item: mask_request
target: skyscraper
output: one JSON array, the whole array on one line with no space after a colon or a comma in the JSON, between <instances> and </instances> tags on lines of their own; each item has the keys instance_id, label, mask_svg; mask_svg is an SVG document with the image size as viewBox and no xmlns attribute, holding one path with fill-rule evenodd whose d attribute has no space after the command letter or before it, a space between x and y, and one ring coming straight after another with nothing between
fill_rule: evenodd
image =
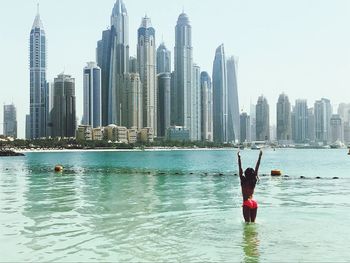
<instances>
[{"instance_id":1,"label":"skyscraper","mask_svg":"<svg viewBox=\"0 0 350 263\"><path fill-rule=\"evenodd\" d=\"M98 66L101 68L101 101L102 109L101 107L102 113L101 111L102 119L102 126L107 126L109 123L108 115L109 109L109 95L110 77L111 47L111 30L109 29L102 32L102 40L98 41L96 53L96 58Z\"/></svg>"},{"instance_id":2,"label":"skyscraper","mask_svg":"<svg viewBox=\"0 0 350 263\"><path fill-rule=\"evenodd\" d=\"M156 78L156 56L155 35L155 31L151 24L151 20L146 15L142 20L140 28L138 30L138 38L137 53L139 69L140 78L142 85L143 99L142 103L143 109L143 127L152 128L156 137L157 130L157 101Z\"/></svg>"},{"instance_id":3,"label":"skyscraper","mask_svg":"<svg viewBox=\"0 0 350 263\"><path fill-rule=\"evenodd\" d=\"M34 139L44 137L46 136L46 117L45 106L46 100L45 96L46 82L46 37L43 25L38 12L35 18L30 34L30 105L29 132L29 138Z\"/></svg>"},{"instance_id":4,"label":"skyscraper","mask_svg":"<svg viewBox=\"0 0 350 263\"><path fill-rule=\"evenodd\" d=\"M342 119L339 114L334 114L331 116L330 123L330 140L328 140L332 143L339 141L342 142L344 141L344 128Z\"/></svg>"},{"instance_id":5,"label":"skyscraper","mask_svg":"<svg viewBox=\"0 0 350 263\"><path fill-rule=\"evenodd\" d=\"M52 119L51 113L53 106L53 84L48 82L46 83L45 94L45 105L46 123L46 137L51 137L52 135L52 123L51 119Z\"/></svg>"},{"instance_id":6,"label":"skyscraper","mask_svg":"<svg viewBox=\"0 0 350 263\"><path fill-rule=\"evenodd\" d=\"M166 72L169 73L171 72L171 53L166 47L163 41L159 46L157 50L157 74Z\"/></svg>"},{"instance_id":7,"label":"skyscraper","mask_svg":"<svg viewBox=\"0 0 350 263\"><path fill-rule=\"evenodd\" d=\"M251 130L250 128L251 134L251 141L255 141L256 139L256 105L255 105L251 103L250 106L250 124Z\"/></svg>"},{"instance_id":8,"label":"skyscraper","mask_svg":"<svg viewBox=\"0 0 350 263\"><path fill-rule=\"evenodd\" d=\"M89 62L85 68L84 67L83 84L83 118L82 125L89 125L95 128L102 126L102 119L101 96L101 69L97 66L95 62Z\"/></svg>"},{"instance_id":9,"label":"skyscraper","mask_svg":"<svg viewBox=\"0 0 350 263\"><path fill-rule=\"evenodd\" d=\"M157 117L158 122L157 126L158 130L157 135L164 138L166 135L166 130L170 127L171 107L170 89L171 87L171 76L170 72L164 72L157 75L158 82L157 84L158 90L158 110L157 108L158 118Z\"/></svg>"},{"instance_id":10,"label":"skyscraper","mask_svg":"<svg viewBox=\"0 0 350 263\"><path fill-rule=\"evenodd\" d=\"M125 75L129 70L129 23L127 11L125 5L122 0L117 0L114 6L111 17L111 50L110 73L109 79L110 79L109 87L108 116L108 120L109 124L121 124L121 118L120 114L123 101L122 100L123 87L125 87L124 80Z\"/></svg>"},{"instance_id":11,"label":"skyscraper","mask_svg":"<svg viewBox=\"0 0 350 263\"><path fill-rule=\"evenodd\" d=\"M184 13L179 15L175 29L175 52L174 56L175 60L174 79L174 88L173 99L174 103L173 108L175 110L173 114L174 125L183 126L186 130L191 128L192 115L191 102L193 84L192 86L193 77L192 79L193 69L193 59L192 36L192 28L188 16Z\"/></svg>"},{"instance_id":12,"label":"skyscraper","mask_svg":"<svg viewBox=\"0 0 350 263\"><path fill-rule=\"evenodd\" d=\"M338 107L337 113L339 114L342 119L343 119L344 123L349 123L350 121L350 103L340 103Z\"/></svg>"},{"instance_id":13,"label":"skyscraper","mask_svg":"<svg viewBox=\"0 0 350 263\"><path fill-rule=\"evenodd\" d=\"M157 126L158 131L157 132L158 137L166 138L166 130L170 127L171 123L171 109L172 105L171 100L172 96L171 93L173 85L172 86L173 78L171 72L171 53L166 47L163 41L159 46L157 50L157 82L158 96L157 103L158 101L157 112L158 115L157 118L158 121Z\"/></svg>"},{"instance_id":14,"label":"skyscraper","mask_svg":"<svg viewBox=\"0 0 350 263\"><path fill-rule=\"evenodd\" d=\"M329 143L330 137L330 121L332 113L332 108L330 102L330 100L323 98L322 99L315 102L314 107L315 121L315 125L316 141L318 142L322 142L325 144Z\"/></svg>"},{"instance_id":15,"label":"skyscraper","mask_svg":"<svg viewBox=\"0 0 350 263\"><path fill-rule=\"evenodd\" d=\"M308 125L309 127L308 118L308 110L307 101L303 99L299 99L295 101L294 113L294 117L295 125L294 123L295 130L294 141L298 143L304 143L309 141L308 134Z\"/></svg>"},{"instance_id":16,"label":"skyscraper","mask_svg":"<svg viewBox=\"0 0 350 263\"><path fill-rule=\"evenodd\" d=\"M237 78L237 61L235 57L231 56L227 61L227 90L228 90L227 94L228 120L228 141L232 142L236 141L237 142L239 141L240 133L240 124L239 101L238 97Z\"/></svg>"},{"instance_id":17,"label":"skyscraper","mask_svg":"<svg viewBox=\"0 0 350 263\"><path fill-rule=\"evenodd\" d=\"M191 110L191 118L190 139L192 141L200 141L201 139L201 76L200 78L201 71L199 66L195 64L193 64L193 70L192 76L193 78L192 83Z\"/></svg>"},{"instance_id":18,"label":"skyscraper","mask_svg":"<svg viewBox=\"0 0 350 263\"><path fill-rule=\"evenodd\" d=\"M308 140L311 142L315 142L315 121L314 108L309 108L308 111L308 128L307 126L308 134Z\"/></svg>"},{"instance_id":19,"label":"skyscraper","mask_svg":"<svg viewBox=\"0 0 350 263\"><path fill-rule=\"evenodd\" d=\"M270 132L269 111L269 106L267 100L264 96L260 96L258 99L256 107L256 139L259 141L266 141L270 140Z\"/></svg>"},{"instance_id":20,"label":"skyscraper","mask_svg":"<svg viewBox=\"0 0 350 263\"><path fill-rule=\"evenodd\" d=\"M75 85L75 79L68 75L62 73L54 79L54 103L52 111L52 137L75 137L76 123L76 108Z\"/></svg>"},{"instance_id":21,"label":"skyscraper","mask_svg":"<svg viewBox=\"0 0 350 263\"><path fill-rule=\"evenodd\" d=\"M242 143L246 142L250 142L251 140L251 132L250 116L246 113L244 112L240 114L240 142Z\"/></svg>"},{"instance_id":22,"label":"skyscraper","mask_svg":"<svg viewBox=\"0 0 350 263\"><path fill-rule=\"evenodd\" d=\"M123 90L122 101L123 99L122 110L122 126L129 128L134 128L139 129L143 128L143 122L142 91L142 85L140 79L139 73L134 70L125 75L125 87Z\"/></svg>"},{"instance_id":23,"label":"skyscraper","mask_svg":"<svg viewBox=\"0 0 350 263\"><path fill-rule=\"evenodd\" d=\"M344 129L344 133L343 131L344 137L344 142L348 144L350 143L350 103L346 104L347 103L340 103L337 111L341 118L342 118Z\"/></svg>"},{"instance_id":24,"label":"skyscraper","mask_svg":"<svg viewBox=\"0 0 350 263\"><path fill-rule=\"evenodd\" d=\"M16 108L13 103L8 105L4 105L4 109L3 114L4 114L3 119L3 132L5 136L14 138L15 140L17 137L17 119Z\"/></svg>"},{"instance_id":25,"label":"skyscraper","mask_svg":"<svg viewBox=\"0 0 350 263\"><path fill-rule=\"evenodd\" d=\"M217 48L213 65L213 120L213 131L214 141L219 142L228 142L228 104L227 100L228 96L227 85L227 74L225 53L223 44Z\"/></svg>"},{"instance_id":26,"label":"skyscraper","mask_svg":"<svg viewBox=\"0 0 350 263\"><path fill-rule=\"evenodd\" d=\"M102 101L102 124L105 126L109 124L120 124L121 120L120 114L121 110L122 98L124 83L124 76L129 70L129 42L128 19L127 11L125 5L122 0L117 0L113 8L111 19L111 25L110 29L103 31L102 38L97 44L96 56L98 65L101 69Z\"/></svg>"},{"instance_id":27,"label":"skyscraper","mask_svg":"<svg viewBox=\"0 0 350 263\"><path fill-rule=\"evenodd\" d=\"M277 104L277 139L279 143L289 143L292 139L291 115L291 104L290 104L288 96L283 93L279 96Z\"/></svg>"},{"instance_id":28,"label":"skyscraper","mask_svg":"<svg viewBox=\"0 0 350 263\"><path fill-rule=\"evenodd\" d=\"M206 72L201 72L201 140L204 141L213 141L213 93L211 79L208 73Z\"/></svg>"}]
</instances>

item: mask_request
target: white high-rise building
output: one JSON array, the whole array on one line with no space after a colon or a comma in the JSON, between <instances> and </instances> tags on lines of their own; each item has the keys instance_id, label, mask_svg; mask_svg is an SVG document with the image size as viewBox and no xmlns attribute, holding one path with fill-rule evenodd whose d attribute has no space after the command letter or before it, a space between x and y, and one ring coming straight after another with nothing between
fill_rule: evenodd
<instances>
[{"instance_id":1,"label":"white high-rise building","mask_svg":"<svg viewBox=\"0 0 350 263\"><path fill-rule=\"evenodd\" d=\"M95 62L89 62L84 69L83 74L84 72L83 79L83 114L82 125L89 125L95 128L102 126L101 89L101 70Z\"/></svg>"},{"instance_id":2,"label":"white high-rise building","mask_svg":"<svg viewBox=\"0 0 350 263\"><path fill-rule=\"evenodd\" d=\"M201 133L201 140L204 141L213 141L213 94L211 78L207 72L202 72L201 75L201 128L202 132Z\"/></svg>"},{"instance_id":3,"label":"white high-rise building","mask_svg":"<svg viewBox=\"0 0 350 263\"><path fill-rule=\"evenodd\" d=\"M143 122L142 91L142 86L138 72L131 72L125 75L125 83L124 81L125 86L123 90L123 97L122 95L123 103L121 117L123 126L124 126L130 129L133 128L140 130L143 126Z\"/></svg>"},{"instance_id":4,"label":"white high-rise building","mask_svg":"<svg viewBox=\"0 0 350 263\"><path fill-rule=\"evenodd\" d=\"M157 94L156 63L156 54L155 35L155 31L151 24L151 20L146 15L142 20L140 28L138 30L138 43L137 48L138 66L140 78L142 85L143 105L143 127L151 128L154 132L154 136L157 136Z\"/></svg>"},{"instance_id":5,"label":"white high-rise building","mask_svg":"<svg viewBox=\"0 0 350 263\"><path fill-rule=\"evenodd\" d=\"M193 141L200 141L201 139L201 76L200 78L201 71L199 66L195 64L193 64L193 75L192 73L193 78L192 85L191 110L191 114L192 118L191 121L190 136L190 140Z\"/></svg>"}]
</instances>

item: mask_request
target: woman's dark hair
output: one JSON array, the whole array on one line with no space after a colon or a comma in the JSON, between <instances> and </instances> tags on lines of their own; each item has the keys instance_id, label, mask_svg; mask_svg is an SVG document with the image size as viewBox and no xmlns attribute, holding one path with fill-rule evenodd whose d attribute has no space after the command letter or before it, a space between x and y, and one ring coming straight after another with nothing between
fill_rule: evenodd
<instances>
[{"instance_id":1,"label":"woman's dark hair","mask_svg":"<svg viewBox=\"0 0 350 263\"><path fill-rule=\"evenodd\" d=\"M244 174L246 178L246 179L251 180L252 180L256 179L255 170L252 168L247 168L244 173Z\"/></svg>"},{"instance_id":2,"label":"woman's dark hair","mask_svg":"<svg viewBox=\"0 0 350 263\"><path fill-rule=\"evenodd\" d=\"M256 174L254 169L252 168L247 168L244 172L245 178L247 183L250 184L251 187L254 188L258 179L257 175Z\"/></svg>"}]
</instances>

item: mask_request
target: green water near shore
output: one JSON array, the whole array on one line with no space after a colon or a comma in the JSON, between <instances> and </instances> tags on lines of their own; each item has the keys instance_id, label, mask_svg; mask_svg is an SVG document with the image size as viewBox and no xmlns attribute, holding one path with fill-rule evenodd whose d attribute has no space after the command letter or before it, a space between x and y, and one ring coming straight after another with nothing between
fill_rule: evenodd
<instances>
[{"instance_id":1,"label":"green water near shore","mask_svg":"<svg viewBox=\"0 0 350 263\"><path fill-rule=\"evenodd\" d=\"M259 203L257 223L253 225L244 225L241 213L241 196L238 177L234 175L237 171L235 151L231 150L191 151L31 153L23 157L0 158L0 261L54 261L65 262L69 261L180 262L293 262L297 261L344 262L350 258L347 248L350 234L350 227L347 221L350 216L350 158L345 150L309 150L279 149L275 151L268 150L264 153L261 169L261 174L268 174L271 169L280 168L290 177L276 178L262 176L254 194ZM242 151L243 165L255 165L258 151ZM52 169L58 162L66 168L62 174L55 174Z\"/></svg>"}]
</instances>

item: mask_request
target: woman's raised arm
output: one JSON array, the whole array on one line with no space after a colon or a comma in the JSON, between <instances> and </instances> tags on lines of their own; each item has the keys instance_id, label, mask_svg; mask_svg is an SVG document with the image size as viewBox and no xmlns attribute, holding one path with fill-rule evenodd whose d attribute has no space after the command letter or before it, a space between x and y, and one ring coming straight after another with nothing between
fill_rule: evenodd
<instances>
[{"instance_id":1,"label":"woman's raised arm","mask_svg":"<svg viewBox=\"0 0 350 263\"><path fill-rule=\"evenodd\" d=\"M255 171L255 172L258 177L258 172L260 164L261 158L263 153L261 149L260 151L258 160L256 164Z\"/></svg>"},{"instance_id":2,"label":"woman's raised arm","mask_svg":"<svg viewBox=\"0 0 350 263\"><path fill-rule=\"evenodd\" d=\"M243 172L241 160L240 152L238 151L237 155L238 157L239 172L240 177L244 176L243 175Z\"/></svg>"}]
</instances>

